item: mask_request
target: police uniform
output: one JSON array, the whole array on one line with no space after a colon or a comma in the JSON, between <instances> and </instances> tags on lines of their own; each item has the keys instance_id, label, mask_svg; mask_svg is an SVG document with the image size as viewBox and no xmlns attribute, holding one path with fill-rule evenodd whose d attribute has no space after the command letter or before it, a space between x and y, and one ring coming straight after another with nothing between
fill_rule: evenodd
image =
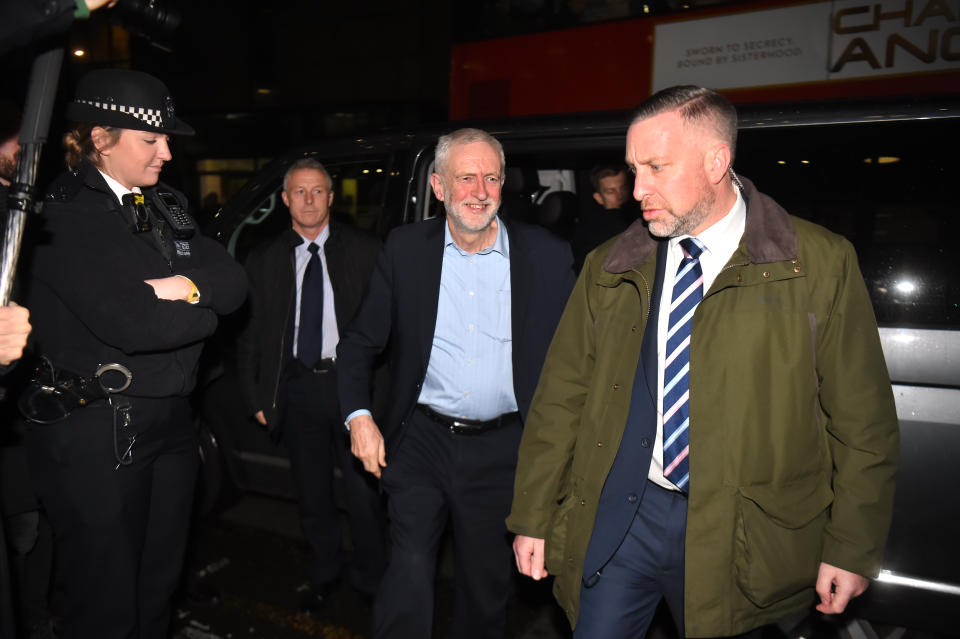
<instances>
[{"instance_id":1,"label":"police uniform","mask_svg":"<svg viewBox=\"0 0 960 639\"><path fill-rule=\"evenodd\" d=\"M96 167L84 160L76 170L58 177L48 195L42 229L33 238L27 295L37 352L48 361L39 367L59 380L90 380L101 366L113 369L100 379L117 391L106 398L88 397L59 422L32 425L27 435L28 457L37 492L47 510L55 533L58 567L65 590L59 637L167 637L171 598L177 586L187 537L198 460L198 447L187 397L194 386L203 340L215 331L218 314L230 313L242 303L246 290L246 275L218 243L186 228L176 229L176 220L162 214L165 208L185 206L183 195L163 185L142 188L145 203L137 210L126 209ZM132 71L110 70L91 73L79 82L77 102L89 109L67 113L76 120L149 131L192 132L176 119L165 87L152 77ZM146 279L187 276L200 295L194 302L160 300ZM135 109L158 111L145 120L127 121L115 115Z\"/></svg>"}]
</instances>

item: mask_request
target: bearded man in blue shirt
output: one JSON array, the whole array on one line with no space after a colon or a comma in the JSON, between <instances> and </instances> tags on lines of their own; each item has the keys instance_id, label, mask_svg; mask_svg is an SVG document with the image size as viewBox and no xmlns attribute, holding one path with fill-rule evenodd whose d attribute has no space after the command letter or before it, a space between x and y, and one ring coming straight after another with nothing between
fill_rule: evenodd
<instances>
[{"instance_id":1,"label":"bearded man in blue shirt","mask_svg":"<svg viewBox=\"0 0 960 639\"><path fill-rule=\"evenodd\" d=\"M431 184L437 199L444 203L446 217L398 228L388 237L358 314L339 344L341 408L350 429L352 451L380 481L389 499L393 556L373 605L373 637L430 637L432 626L437 549L449 520L457 547L455 608L451 637L503 637L511 555L504 520L509 510L520 435L549 343L574 281L570 246L545 230L498 216L505 164L502 146L492 135L478 129L462 129L439 138ZM392 403L381 427L369 415L373 361L390 344Z\"/></svg>"}]
</instances>

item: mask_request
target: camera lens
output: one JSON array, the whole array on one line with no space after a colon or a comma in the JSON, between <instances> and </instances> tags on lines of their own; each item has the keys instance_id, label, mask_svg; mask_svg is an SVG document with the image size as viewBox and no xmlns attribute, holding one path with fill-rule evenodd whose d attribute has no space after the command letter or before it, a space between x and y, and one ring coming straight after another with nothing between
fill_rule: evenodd
<instances>
[{"instance_id":1,"label":"camera lens","mask_svg":"<svg viewBox=\"0 0 960 639\"><path fill-rule=\"evenodd\" d=\"M133 32L151 39L156 38L165 39L172 35L179 26L181 21L181 14L165 0L120 0L116 6L113 12L122 26Z\"/></svg>"}]
</instances>

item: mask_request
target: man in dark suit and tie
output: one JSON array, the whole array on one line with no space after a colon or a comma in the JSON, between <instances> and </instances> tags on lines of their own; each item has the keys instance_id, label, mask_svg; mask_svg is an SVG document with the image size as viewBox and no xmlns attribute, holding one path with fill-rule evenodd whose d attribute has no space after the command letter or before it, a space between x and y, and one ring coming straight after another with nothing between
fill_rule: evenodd
<instances>
[{"instance_id":1,"label":"man in dark suit and tie","mask_svg":"<svg viewBox=\"0 0 960 639\"><path fill-rule=\"evenodd\" d=\"M517 534L514 546L519 571L536 579L554 574L554 592L580 639L643 637L661 598L667 602L681 637L716 637L763 631L762 627L805 612L818 596L821 613L840 613L879 571L891 515L898 450L897 416L873 312L851 243L823 228L792 216L732 169L737 131L736 110L724 97L702 87L682 86L661 90L640 105L626 136L626 160L634 174L634 194L644 218L589 255L551 346L522 442L509 528Z\"/></svg>"},{"instance_id":2,"label":"man in dark suit and tie","mask_svg":"<svg viewBox=\"0 0 960 639\"><path fill-rule=\"evenodd\" d=\"M382 478L391 521L392 558L374 604L373 637L405 639L430 637L433 618L435 568L439 541L449 519L456 544L456 592L452 637L503 637L510 566L505 524L521 431L547 348L573 282L570 246L541 229L498 217L505 162L502 147L494 137L478 129L461 129L439 139L431 182L436 197L444 203L447 217L398 228L388 237L358 315L343 336L339 347L341 407L350 428L352 450L370 473ZM390 343L392 402L381 429L369 415L372 364Z\"/></svg>"},{"instance_id":3,"label":"man in dark suit and tie","mask_svg":"<svg viewBox=\"0 0 960 639\"><path fill-rule=\"evenodd\" d=\"M337 338L359 306L381 245L378 240L329 218L333 198L332 181L324 166L310 157L293 163L285 174L282 198L290 211L292 228L253 252L246 263L250 284L250 318L239 344L238 369L249 414L268 429L279 429L289 452L304 535L308 545L307 568L309 586L300 605L306 610L317 614L338 582L341 565L340 519L334 498L333 467L340 466L354 551L351 574L353 585L361 593L373 596L385 568L385 514L375 483L350 454L337 396L338 365L336 359Z\"/></svg>"}]
</instances>

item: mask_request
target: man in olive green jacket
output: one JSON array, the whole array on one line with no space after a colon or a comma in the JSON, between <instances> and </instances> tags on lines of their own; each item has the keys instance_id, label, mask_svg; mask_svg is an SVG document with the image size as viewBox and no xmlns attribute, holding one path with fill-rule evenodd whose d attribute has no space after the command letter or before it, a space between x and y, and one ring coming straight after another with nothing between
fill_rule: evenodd
<instances>
[{"instance_id":1,"label":"man in olive green jacket","mask_svg":"<svg viewBox=\"0 0 960 639\"><path fill-rule=\"evenodd\" d=\"M820 612L839 614L879 571L891 515L898 446L896 411L871 306L851 243L821 227L793 217L731 169L736 137L736 112L722 96L698 87L674 87L649 98L639 109L627 136L627 162L635 173L634 197L641 203L644 219L590 254L553 339L524 431L508 528L517 534L514 547L519 570L536 579L555 574L554 592L579 637L642 637L660 597L665 597L682 636L711 637L740 634L807 609L818 594ZM688 480L668 477L663 450L664 344L673 283L678 261L698 260L680 249L682 237L704 241L702 298L692 315L689 344Z\"/></svg>"}]
</instances>

